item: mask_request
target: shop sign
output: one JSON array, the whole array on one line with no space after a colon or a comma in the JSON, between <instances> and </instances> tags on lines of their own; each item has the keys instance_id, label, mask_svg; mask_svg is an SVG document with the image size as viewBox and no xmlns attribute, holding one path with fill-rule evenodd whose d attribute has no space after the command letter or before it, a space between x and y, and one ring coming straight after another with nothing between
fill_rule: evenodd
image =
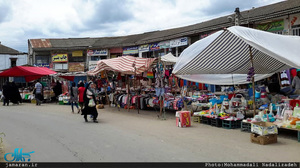
<instances>
[{"instance_id":1,"label":"shop sign","mask_svg":"<svg viewBox=\"0 0 300 168\"><path fill-rule=\"evenodd\" d=\"M139 50L137 49L140 49L136 46L134 47L129 47L123 48L123 54L125 55L134 54L138 54Z\"/></svg>"},{"instance_id":2,"label":"shop sign","mask_svg":"<svg viewBox=\"0 0 300 168\"><path fill-rule=\"evenodd\" d=\"M139 48L139 52L148 52L149 50L149 45L147 44L145 45L140 45Z\"/></svg>"},{"instance_id":3,"label":"shop sign","mask_svg":"<svg viewBox=\"0 0 300 168\"><path fill-rule=\"evenodd\" d=\"M89 71L94 70L96 68L97 64L98 61L89 61Z\"/></svg>"},{"instance_id":4,"label":"shop sign","mask_svg":"<svg viewBox=\"0 0 300 168\"><path fill-rule=\"evenodd\" d=\"M174 40L170 40L170 46L171 48L176 47L187 45L188 45L188 38L187 37L183 37L183 38L176 39Z\"/></svg>"},{"instance_id":5,"label":"shop sign","mask_svg":"<svg viewBox=\"0 0 300 168\"><path fill-rule=\"evenodd\" d=\"M83 55L83 51L73 51L72 53L72 57L82 57Z\"/></svg>"},{"instance_id":6,"label":"shop sign","mask_svg":"<svg viewBox=\"0 0 300 168\"><path fill-rule=\"evenodd\" d=\"M50 68L50 64L34 64L34 66L41 67L45 67Z\"/></svg>"},{"instance_id":7,"label":"shop sign","mask_svg":"<svg viewBox=\"0 0 300 168\"><path fill-rule=\"evenodd\" d=\"M276 31L280 31L284 29L284 22L283 20L279 20L279 21L272 22L264 24L257 25L256 28L257 29L270 32Z\"/></svg>"},{"instance_id":8,"label":"shop sign","mask_svg":"<svg viewBox=\"0 0 300 168\"><path fill-rule=\"evenodd\" d=\"M151 51L160 50L160 45L159 47L158 43L152 43L154 44L150 44L150 49Z\"/></svg>"},{"instance_id":9,"label":"shop sign","mask_svg":"<svg viewBox=\"0 0 300 168\"><path fill-rule=\"evenodd\" d=\"M70 63L69 61L68 70L70 72L84 72L84 63Z\"/></svg>"},{"instance_id":10,"label":"shop sign","mask_svg":"<svg viewBox=\"0 0 300 168\"><path fill-rule=\"evenodd\" d=\"M113 53L123 53L123 49L121 48L111 48L110 51L111 55Z\"/></svg>"},{"instance_id":11,"label":"shop sign","mask_svg":"<svg viewBox=\"0 0 300 168\"><path fill-rule=\"evenodd\" d=\"M66 54L52 54L52 62L68 62L68 55Z\"/></svg>"},{"instance_id":12,"label":"shop sign","mask_svg":"<svg viewBox=\"0 0 300 168\"><path fill-rule=\"evenodd\" d=\"M87 50L87 56L107 56L108 54L108 49L102 49L98 50Z\"/></svg>"},{"instance_id":13,"label":"shop sign","mask_svg":"<svg viewBox=\"0 0 300 168\"><path fill-rule=\"evenodd\" d=\"M161 49L166 48L170 48L170 41L162 41L164 42L159 42L158 44L160 48Z\"/></svg>"}]
</instances>

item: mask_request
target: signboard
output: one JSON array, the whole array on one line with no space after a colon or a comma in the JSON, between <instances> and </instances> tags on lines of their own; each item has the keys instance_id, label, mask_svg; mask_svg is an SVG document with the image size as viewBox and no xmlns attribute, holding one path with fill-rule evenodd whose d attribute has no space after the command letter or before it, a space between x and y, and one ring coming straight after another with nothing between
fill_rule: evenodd
<instances>
[{"instance_id":1,"label":"signboard","mask_svg":"<svg viewBox=\"0 0 300 168\"><path fill-rule=\"evenodd\" d=\"M257 29L270 32L276 31L280 31L284 29L284 22L283 20L279 20L279 21L272 22L264 24L257 25L256 28Z\"/></svg>"},{"instance_id":2,"label":"signboard","mask_svg":"<svg viewBox=\"0 0 300 168\"><path fill-rule=\"evenodd\" d=\"M71 72L84 72L84 63L69 63L68 67L68 71Z\"/></svg>"},{"instance_id":3,"label":"signboard","mask_svg":"<svg viewBox=\"0 0 300 168\"><path fill-rule=\"evenodd\" d=\"M68 55L66 54L52 54L52 62L68 62Z\"/></svg>"},{"instance_id":4,"label":"signboard","mask_svg":"<svg viewBox=\"0 0 300 168\"><path fill-rule=\"evenodd\" d=\"M165 41L158 43L158 44L161 49L166 48L170 48L170 41Z\"/></svg>"},{"instance_id":5,"label":"signboard","mask_svg":"<svg viewBox=\"0 0 300 168\"><path fill-rule=\"evenodd\" d=\"M134 54L138 54L138 47L136 46L134 47L129 47L123 48L123 54L125 55Z\"/></svg>"},{"instance_id":6,"label":"signboard","mask_svg":"<svg viewBox=\"0 0 300 168\"><path fill-rule=\"evenodd\" d=\"M89 61L89 71L95 69L97 65L97 62L99 61Z\"/></svg>"},{"instance_id":7,"label":"signboard","mask_svg":"<svg viewBox=\"0 0 300 168\"><path fill-rule=\"evenodd\" d=\"M145 45L143 45L139 46L139 52L148 52L149 50L149 45L147 44Z\"/></svg>"},{"instance_id":8,"label":"signboard","mask_svg":"<svg viewBox=\"0 0 300 168\"><path fill-rule=\"evenodd\" d=\"M170 40L170 48L177 47L181 46L188 45L188 38L187 37L183 37L183 38L176 39L174 40Z\"/></svg>"},{"instance_id":9,"label":"signboard","mask_svg":"<svg viewBox=\"0 0 300 168\"><path fill-rule=\"evenodd\" d=\"M150 44L150 49L151 51L160 50L160 45L159 47L158 43L152 43L154 44Z\"/></svg>"},{"instance_id":10,"label":"signboard","mask_svg":"<svg viewBox=\"0 0 300 168\"><path fill-rule=\"evenodd\" d=\"M83 55L83 51L73 51L72 53L72 57L82 57Z\"/></svg>"},{"instance_id":11,"label":"signboard","mask_svg":"<svg viewBox=\"0 0 300 168\"><path fill-rule=\"evenodd\" d=\"M111 55L113 53L123 53L123 49L121 48L111 48L110 51Z\"/></svg>"},{"instance_id":12,"label":"signboard","mask_svg":"<svg viewBox=\"0 0 300 168\"><path fill-rule=\"evenodd\" d=\"M108 54L108 49L102 49L98 50L87 50L87 56L107 56Z\"/></svg>"},{"instance_id":13,"label":"signboard","mask_svg":"<svg viewBox=\"0 0 300 168\"><path fill-rule=\"evenodd\" d=\"M41 67L45 67L50 68L50 64L34 64L34 66Z\"/></svg>"}]
</instances>

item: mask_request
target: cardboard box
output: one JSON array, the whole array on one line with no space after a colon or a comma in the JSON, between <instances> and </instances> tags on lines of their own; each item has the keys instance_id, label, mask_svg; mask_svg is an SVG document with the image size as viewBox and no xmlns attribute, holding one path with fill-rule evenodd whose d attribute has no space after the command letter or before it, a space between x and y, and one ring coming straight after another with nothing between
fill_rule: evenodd
<instances>
[{"instance_id":1,"label":"cardboard box","mask_svg":"<svg viewBox=\"0 0 300 168\"><path fill-rule=\"evenodd\" d=\"M179 111L177 112L176 113L176 126L179 127L190 127L191 125L190 111Z\"/></svg>"},{"instance_id":2,"label":"cardboard box","mask_svg":"<svg viewBox=\"0 0 300 168\"><path fill-rule=\"evenodd\" d=\"M257 134L252 133L250 136L250 139L252 143L255 143L263 145L275 143L277 143L277 134L271 134L269 135L261 136Z\"/></svg>"},{"instance_id":3,"label":"cardboard box","mask_svg":"<svg viewBox=\"0 0 300 168\"><path fill-rule=\"evenodd\" d=\"M270 122L253 122L255 123L251 123L251 132L254 133L261 135L278 134L278 130L276 125Z\"/></svg>"}]
</instances>

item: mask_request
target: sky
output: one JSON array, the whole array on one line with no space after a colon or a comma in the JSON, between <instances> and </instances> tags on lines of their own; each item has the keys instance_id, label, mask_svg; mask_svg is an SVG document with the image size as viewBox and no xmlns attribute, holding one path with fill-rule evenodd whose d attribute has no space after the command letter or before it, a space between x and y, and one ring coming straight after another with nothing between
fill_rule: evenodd
<instances>
[{"instance_id":1,"label":"sky","mask_svg":"<svg viewBox=\"0 0 300 168\"><path fill-rule=\"evenodd\" d=\"M4 45L22 52L28 52L28 39L55 38L111 37L112 36L121 36L174 28L186 26L199 23L215 18L232 14L237 6L241 11L248 10L254 7L259 7L279 2L284 0L0 0L0 42Z\"/></svg>"}]
</instances>

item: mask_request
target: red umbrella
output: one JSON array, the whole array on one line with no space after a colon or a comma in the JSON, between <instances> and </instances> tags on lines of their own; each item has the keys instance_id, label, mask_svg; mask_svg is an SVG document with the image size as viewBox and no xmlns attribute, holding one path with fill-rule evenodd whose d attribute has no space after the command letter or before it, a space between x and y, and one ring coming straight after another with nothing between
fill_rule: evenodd
<instances>
[{"instance_id":1,"label":"red umbrella","mask_svg":"<svg viewBox=\"0 0 300 168\"><path fill-rule=\"evenodd\" d=\"M26 82L28 82L42 77L48 75L53 74L57 73L56 72L45 67L35 67L19 66L15 66L0 73L0 77L25 77Z\"/></svg>"}]
</instances>

